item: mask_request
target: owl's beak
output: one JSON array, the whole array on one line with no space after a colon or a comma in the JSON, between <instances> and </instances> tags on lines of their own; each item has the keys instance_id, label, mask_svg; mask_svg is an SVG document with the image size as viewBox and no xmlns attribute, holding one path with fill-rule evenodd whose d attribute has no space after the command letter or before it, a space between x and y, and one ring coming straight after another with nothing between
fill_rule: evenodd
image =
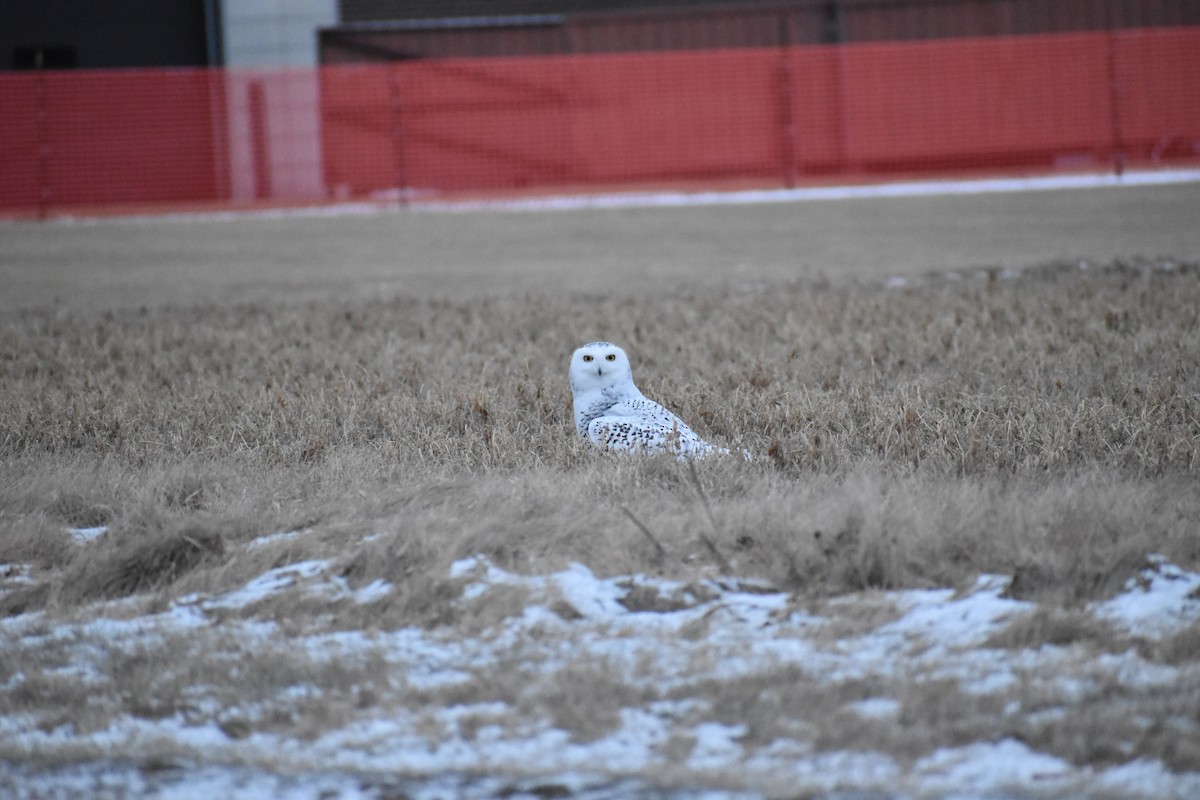
<instances>
[{"instance_id":1,"label":"owl's beak","mask_svg":"<svg viewBox=\"0 0 1200 800\"><path fill-rule=\"evenodd\" d=\"M597 367L597 375L602 377L603 373L603 368L601 367Z\"/></svg>"}]
</instances>

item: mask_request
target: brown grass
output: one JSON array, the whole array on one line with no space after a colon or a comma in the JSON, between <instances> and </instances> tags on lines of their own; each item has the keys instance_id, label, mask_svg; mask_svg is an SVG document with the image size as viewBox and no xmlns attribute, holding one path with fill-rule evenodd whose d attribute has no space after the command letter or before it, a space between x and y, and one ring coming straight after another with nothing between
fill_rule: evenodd
<instances>
[{"instance_id":1,"label":"brown grass","mask_svg":"<svg viewBox=\"0 0 1200 800\"><path fill-rule=\"evenodd\" d=\"M48 731L65 725L80 734L102 729L120 714L154 720L177 716L189 724L217 723L234 740L255 731L283 731L304 739L351 717L358 710L391 695L389 666L380 654L370 651L351 659L321 658L263 642L243 642L218 632L165 634L161 642L155 637L142 646L96 641L65 641L41 650L39 663L32 664L27 657L20 662L26 678L2 698L5 714L36 713L41 728ZM87 648L94 671L78 673L78 647ZM164 650L170 653L170 668L164 668ZM294 693L295 687L308 687L308 692Z\"/></svg>"},{"instance_id":2,"label":"brown grass","mask_svg":"<svg viewBox=\"0 0 1200 800\"><path fill-rule=\"evenodd\" d=\"M1018 650L1027 649L1036 649L1044 645L1061 646L1078 645L1092 647L1105 652L1120 653L1135 648L1135 642L1127 636L1121 634L1110 624L1081 609L1066 610L1053 607L1041 607L1009 624L988 639L983 646Z\"/></svg>"},{"instance_id":3,"label":"brown grass","mask_svg":"<svg viewBox=\"0 0 1200 800\"><path fill-rule=\"evenodd\" d=\"M0 652L0 674L26 677L0 696L4 714L27 714L45 729L100 730L118 715L215 723L233 740L268 731L311 737L362 714L500 702L505 710L469 712L459 733L541 719L586 743L618 727L622 708L683 700L667 756L682 765L695 745L688 726L710 720L746 726L748 747L791 737L825 750L876 749L907 761L944 746L1012 737L1080 764L1160 757L1172 768L1197 768L1195 736L1170 727L1198 715L1193 679L1175 692L1093 680L1085 703L1068 707L1039 680L978 696L949 681L898 673L893 681L828 683L794 668L764 669L747 679L676 684L666 695L614 678L604 664L569 663L548 673L513 656L461 683L417 691L378 653L341 661L286 649L289 634L447 626L458 634L485 636L525 610L526 589L497 587L471 600L447 573L452 561L481 553L505 569L539 574L579 561L601 575L638 574L675 577L686 589L671 594L632 580L622 602L638 612L673 611L693 605L714 572L765 580L831 621L812 636L817 644L872 631L899 613L880 589L969 585L982 572L1013 575L1011 595L1040 603L985 643L1007 654L1052 644L1089 656L1135 651L1156 665L1193 663L1200 649L1196 625L1158 643L1126 637L1081 609L1113 592L1155 552L1193 570L1200 565L1200 265L1130 259L1080 270L1075 262L1031 267L1012 279L993 269L925 275L895 289L873 280L719 274L649 296L585 281L550 290L542 278L478 293L332 293L310 290L254 303L116 303L106 310L42 302L0 320L0 564L29 564L34 581L0 594L0 613L48 612L36 625L94 614L94 603L136 596L137 604L107 604L105 617L164 609L183 596L233 590L274 567L321 558L353 589L388 580L392 591L369 604L312 597L299 586L228 614L275 622L286 644L234 642L217 624L126 652L103 643L53 640L27 652ZM575 344L601 337L619 341L632 355L638 384L718 445L752 450L756 460L710 458L691 469L668 458L631 459L588 450L574 436L565 366ZM877 696L896 699L895 718L865 717L852 704ZM66 529L99 525L109 531L90 545L75 544ZM78 646L103 676L100 691L80 677ZM700 618L680 635L702 642L708 623ZM580 613L563 599L552 610L568 624ZM257 537L285 531L299 535L251 547ZM587 227L573 217L548 226ZM839 596L870 589L851 604Z\"/></svg>"},{"instance_id":4,"label":"brown grass","mask_svg":"<svg viewBox=\"0 0 1200 800\"><path fill-rule=\"evenodd\" d=\"M759 746L780 738L807 741L820 750L861 750L887 752L903 761L919 758L941 747L959 747L972 742L1016 738L1037 751L1054 754L1076 764L1112 765L1136 758L1158 758L1175 770L1195 770L1200 762L1195 739L1177 729L1196 714L1198 698L1191 684L1177 688L1134 688L1109 679L1095 680L1085 701L1064 704L1061 695L1049 700L1032 682L1001 693L975 694L964 692L955 680L902 675L893 680L822 682L796 668L785 668L734 681L711 681L686 686L672 693L676 699L702 697L707 701L705 718L746 727L745 743ZM898 702L896 715L880 718L857 714L852 703L874 697L895 698Z\"/></svg>"},{"instance_id":5,"label":"brown grass","mask_svg":"<svg viewBox=\"0 0 1200 800\"><path fill-rule=\"evenodd\" d=\"M0 398L3 484L0 490L0 561L35 562L58 604L181 584L181 591L237 585L281 560L336 556L355 580L434 574L454 559L481 551L506 567L537 571L580 559L601 573L640 571L686 576L707 563L819 596L857 589L956 584L983 570L1014 574L1014 595L1075 603L1110 593L1153 551L1190 566L1200 555L1188 522L1200 516L1200 268L1144 262L1081 270L1072 265L1037 268L1007 280L993 272L931 276L900 290L873 284L785 283L763 291L705 290L650 300L572 294L505 295L461 302L418 299L153 309L101 313L27 310L6 322L0 335L0 358L8 388ZM624 342L634 358L638 383L718 443L758 453L756 462L714 458L690 472L668 459L631 460L588 451L573 437L564 362L574 343L601 333ZM229 562L222 549L263 534L295 527L315 532L287 548ZM109 524L109 534L93 548L69 547L58 527ZM373 530L388 535L369 553L345 544Z\"/></svg>"}]
</instances>

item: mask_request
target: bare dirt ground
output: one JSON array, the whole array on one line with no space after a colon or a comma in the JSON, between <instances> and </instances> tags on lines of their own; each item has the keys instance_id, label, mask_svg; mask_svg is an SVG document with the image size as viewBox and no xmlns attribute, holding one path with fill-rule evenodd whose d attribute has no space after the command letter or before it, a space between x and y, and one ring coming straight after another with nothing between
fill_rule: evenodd
<instances>
[{"instance_id":1,"label":"bare dirt ground","mask_svg":"<svg viewBox=\"0 0 1200 800\"><path fill-rule=\"evenodd\" d=\"M1140 257L1200 258L1200 183L1169 186L731 206L532 212L388 212L363 216L221 219L194 218L0 224L0 311L54 303L95 308L202 302L406 295L458 297L556 287L586 292L635 294L714 284L749 284L810 277L864 279L973 267L1019 267L1065 259L1107 260Z\"/></svg>"}]
</instances>

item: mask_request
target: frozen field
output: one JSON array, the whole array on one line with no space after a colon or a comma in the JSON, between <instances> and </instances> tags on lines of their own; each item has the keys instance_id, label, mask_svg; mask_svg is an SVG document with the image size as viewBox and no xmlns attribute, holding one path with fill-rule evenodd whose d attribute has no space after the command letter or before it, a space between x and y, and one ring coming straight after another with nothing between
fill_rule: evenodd
<instances>
[{"instance_id":1,"label":"frozen field","mask_svg":"<svg viewBox=\"0 0 1200 800\"><path fill-rule=\"evenodd\" d=\"M326 561L305 561L270 570L236 590L215 596L186 595L157 613L131 614L130 602L88 610L85 621L52 623L37 613L9 619L0 629L6 653L40 654L41 676L9 675L6 691L70 680L96 705L128 692L142 694L142 706L87 734L63 719L51 727L34 713L0 720L8 769L0 784L11 797L363 797L624 796L1085 797L1190 798L1200 792L1200 773L1174 773L1154 759L1080 766L1025 744L1019 732L1033 726L1119 725L1130 742L1161 724L1183 739L1195 739L1195 719L1170 713L1177 692L1195 693L1200 665L1192 661L1168 665L1143 659L1131 636L1157 643L1180 633L1200 619L1200 577L1154 557L1117 595L1082 612L1113 639L1021 648L1004 642L1005 631L1037 614L1035 604L1006 598L1009 578L986 574L964 590L918 590L842 595L811 611L769 585L712 577L685 584L638 575L598 578L582 564L542 576L516 576L479 557L453 563L450 577L462 584L459 602L478 618L478 628L297 633L280 624L237 618L281 594L297 606L373 603L393 590L384 580L351 590ZM944 713L956 716L964 741L921 754L905 752L906 730L918 737ZM154 709L161 687L184 683L182 707ZM306 730L304 719L318 704L337 709L325 730ZM1147 705L1128 718L1112 696ZM136 674L111 675L113 661L122 662ZM288 677L270 673L284 661Z\"/></svg>"},{"instance_id":2,"label":"frozen field","mask_svg":"<svg viewBox=\"0 0 1200 800\"><path fill-rule=\"evenodd\" d=\"M1192 798L1200 795L1200 183L1023 192L780 198L733 204L430 210L0 224L0 796L19 798L780 798ZM666 458L629 460L588 451L574 438L565 365L575 345L600 337L626 345L640 386L719 445L751 450L755 460L711 459L691 470Z\"/></svg>"}]
</instances>

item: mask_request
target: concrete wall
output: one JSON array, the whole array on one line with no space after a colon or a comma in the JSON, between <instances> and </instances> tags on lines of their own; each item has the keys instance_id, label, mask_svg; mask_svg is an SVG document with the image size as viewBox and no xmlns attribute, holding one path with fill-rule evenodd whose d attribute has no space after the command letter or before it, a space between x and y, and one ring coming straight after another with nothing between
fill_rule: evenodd
<instances>
[{"instance_id":1,"label":"concrete wall","mask_svg":"<svg viewBox=\"0 0 1200 800\"><path fill-rule=\"evenodd\" d=\"M293 67L312 66L317 63L317 28L337 24L337 0L221 0L221 14L224 48L224 64L230 67Z\"/></svg>"},{"instance_id":2,"label":"concrete wall","mask_svg":"<svg viewBox=\"0 0 1200 800\"><path fill-rule=\"evenodd\" d=\"M337 22L337 0L221 0L221 15L226 72L230 192L234 201L268 201L281 198L318 200L325 197L319 109L319 86L316 73L306 68L317 65L317 29Z\"/></svg>"}]
</instances>

